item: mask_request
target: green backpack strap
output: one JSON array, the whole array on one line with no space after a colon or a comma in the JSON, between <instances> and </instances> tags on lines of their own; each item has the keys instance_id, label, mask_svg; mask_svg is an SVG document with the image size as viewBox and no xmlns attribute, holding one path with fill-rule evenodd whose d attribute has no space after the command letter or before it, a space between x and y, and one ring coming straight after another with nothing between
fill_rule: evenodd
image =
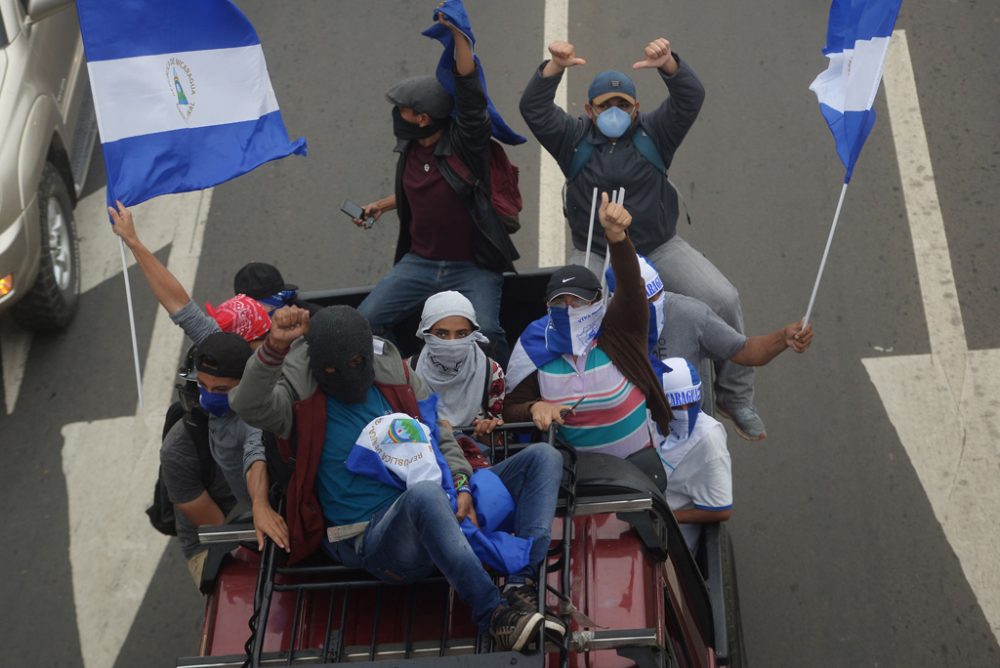
<instances>
[{"instance_id":1,"label":"green backpack strap","mask_svg":"<svg viewBox=\"0 0 1000 668\"><path fill-rule=\"evenodd\" d=\"M667 168L652 139L640 125L633 134L632 138L633 144L642 157L646 160L660 173L667 177ZM581 139L574 148L574 152L566 176L566 182L572 181L582 170L593 154L594 146L588 139L588 132Z\"/></svg>"}]
</instances>

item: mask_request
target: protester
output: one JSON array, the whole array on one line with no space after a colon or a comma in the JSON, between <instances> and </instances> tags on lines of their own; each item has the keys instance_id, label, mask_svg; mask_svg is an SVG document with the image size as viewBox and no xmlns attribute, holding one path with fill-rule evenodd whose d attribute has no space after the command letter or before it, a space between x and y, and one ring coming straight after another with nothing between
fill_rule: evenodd
<instances>
[{"instance_id":1,"label":"protester","mask_svg":"<svg viewBox=\"0 0 1000 668\"><path fill-rule=\"evenodd\" d=\"M499 363L486 355L481 346L489 341L481 332L472 303L459 292L445 291L430 296L425 303L417 335L424 341L424 345L412 366L420 377L439 398L438 415L453 427L465 425L474 425L474 438L482 439L502 423L501 415L506 386L503 370Z\"/></svg>"},{"instance_id":2,"label":"protester","mask_svg":"<svg viewBox=\"0 0 1000 668\"><path fill-rule=\"evenodd\" d=\"M483 569L458 524L468 518L477 523L469 479L471 471L446 424L436 417L430 392L418 375L411 373L392 343L372 336L370 326L359 312L343 305L325 308L312 318L302 309L287 307L276 311L268 338L248 363L244 378L232 396L233 406L246 420L279 436L279 449L294 437L297 449L294 473L288 484L286 526L269 536L290 553L289 563L294 563L321 547L345 565L363 567L381 579L394 582L418 580L437 569L443 573L460 598L469 605L481 630L490 632L501 649L522 651L542 623L552 632L566 631L558 620L551 622L537 612L537 592L530 611L521 593L537 586L533 581L546 554L562 468L562 457L547 444L535 444L492 468L515 501L514 535L533 540L526 566L506 579L511 594L504 599ZM404 413L438 429L437 442L457 492L455 509L441 485L424 481L403 491L383 481L350 471L349 459L360 434L365 434L372 421L391 413ZM324 518L310 511L317 496Z\"/></svg>"},{"instance_id":3,"label":"protester","mask_svg":"<svg viewBox=\"0 0 1000 668\"><path fill-rule=\"evenodd\" d=\"M224 330L235 334L257 346L270 329L270 321L259 302L240 294L215 308L207 307L215 317L208 315L193 302L185 289L161 262L141 242L136 231L131 211L118 201L118 209L108 208L114 224L112 229L132 252L152 291L171 318L199 348L210 336ZM239 382L240 375L232 375L212 387L199 381L202 406L210 413L209 432L212 456L221 467L232 492L239 501L250 502L245 475L252 462L264 460L261 431L248 425L229 409L227 392Z\"/></svg>"},{"instance_id":4,"label":"protester","mask_svg":"<svg viewBox=\"0 0 1000 668\"><path fill-rule=\"evenodd\" d=\"M704 89L692 69L673 52L670 41L659 37L645 46L645 59L633 64L634 69L655 69L671 94L655 111L640 113L635 84L625 73L610 71L600 72L589 85L585 115L575 119L554 103L554 96L565 69L587 63L568 42L556 41L548 47L552 58L541 65L524 90L520 105L521 113L536 139L556 160L567 179L564 209L570 226L573 248L569 262L601 267L606 243L598 232L593 237L593 258L585 258L593 188L605 190L624 188L629 208L637 222L631 232L635 247L655 265L667 289L703 301L735 330L743 332L743 318L738 292L710 261L677 235L678 194L666 174L678 147L695 121L704 100ZM754 406L744 401L752 395L753 371L728 361L717 363L717 398L744 432L757 439L766 429Z\"/></svg>"},{"instance_id":5,"label":"protester","mask_svg":"<svg viewBox=\"0 0 1000 668\"><path fill-rule=\"evenodd\" d=\"M813 332L811 324L802 329L800 322L792 323L767 335L747 336L735 330L704 304L695 299L665 291L656 269L644 258L640 256L640 264L650 311L649 344L654 367L659 366L659 360L669 357L681 357L700 365L704 359L727 360L746 366L764 366L788 347L801 354L812 344ZM762 440L767 436L765 431L752 436L742 430L738 422L733 425L741 437L748 440ZM609 268L606 275L609 290L613 293L616 285L613 271ZM752 403L752 386L745 389L751 392L749 396L739 398L741 403ZM716 405L721 415L729 417L725 406Z\"/></svg>"},{"instance_id":6,"label":"protester","mask_svg":"<svg viewBox=\"0 0 1000 668\"><path fill-rule=\"evenodd\" d=\"M386 97L392 105L393 128L398 156L394 194L364 206L364 216L378 218L387 211L397 209L400 224L394 267L381 279L359 308L377 334L389 335L393 326L417 309L427 297L442 290L458 290L473 303L484 334L490 339L492 356L504 365L510 353L499 319L500 302L504 271L511 271L518 254L488 201L483 201L450 167L447 158L454 153L478 180L488 181L491 125L486 98L473 57L470 41L462 32L439 16L438 21L450 29L455 43L455 101L432 75L403 80L389 90ZM458 113L451 118L453 105Z\"/></svg>"},{"instance_id":7,"label":"protester","mask_svg":"<svg viewBox=\"0 0 1000 668\"><path fill-rule=\"evenodd\" d=\"M701 411L701 381L695 366L683 358L674 357L663 360L667 370L662 375L663 389L673 410L669 434L660 438L657 449L667 475L666 499L691 551L697 551L701 533L701 524L725 521L730 518L733 506L731 460L726 444L726 432L719 422Z\"/></svg>"},{"instance_id":8,"label":"protester","mask_svg":"<svg viewBox=\"0 0 1000 668\"><path fill-rule=\"evenodd\" d=\"M319 310L319 306L310 302L302 300L298 297L298 286L286 283L280 271L274 265L258 262L250 262L242 267L236 274L234 278L234 294L244 294L260 302L270 316L273 311L283 306L297 306L308 310L313 313Z\"/></svg>"},{"instance_id":9,"label":"protester","mask_svg":"<svg viewBox=\"0 0 1000 668\"><path fill-rule=\"evenodd\" d=\"M190 573L197 587L201 585L202 573L208 550L200 544L197 531L198 526L223 524L228 514L238 505L223 470L213 458L200 453L210 449L210 444L201 442L207 431L202 429L205 410L214 411L217 405L213 399L206 404L198 399L208 396L224 398L229 389L240 381L245 363L252 353L246 341L234 333L215 332L206 337L194 354L192 371L198 384L196 389L179 386L179 395L185 415L172 426L163 439L160 450L160 476L174 509L176 534Z\"/></svg>"},{"instance_id":10,"label":"protester","mask_svg":"<svg viewBox=\"0 0 1000 668\"><path fill-rule=\"evenodd\" d=\"M609 202L605 192L597 215L609 243L612 266L621 283L617 296L605 306L600 283L592 271L574 264L554 272L545 291L549 315L528 325L515 347L507 373L510 391L502 415L507 422L530 420L543 431L553 422L561 425L557 437L574 447L628 457L651 445L647 408L665 433L671 416L658 378L650 366L647 339L649 313L635 250L627 234L632 218L623 206Z\"/></svg>"}]
</instances>

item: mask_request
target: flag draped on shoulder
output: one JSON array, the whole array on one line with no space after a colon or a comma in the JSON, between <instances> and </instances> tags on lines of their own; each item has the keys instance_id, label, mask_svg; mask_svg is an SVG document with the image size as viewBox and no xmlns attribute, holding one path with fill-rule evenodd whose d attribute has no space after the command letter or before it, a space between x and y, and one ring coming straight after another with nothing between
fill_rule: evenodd
<instances>
[{"instance_id":1,"label":"flag draped on shoulder","mask_svg":"<svg viewBox=\"0 0 1000 668\"><path fill-rule=\"evenodd\" d=\"M172 0L166 3L152 0L76 0L107 173L109 204L117 199L130 206L158 195L204 189L239 176L266 162L293 154L306 155L305 139L290 141L273 91L258 35L245 15L228 0Z\"/></svg>"},{"instance_id":2,"label":"flag draped on shoulder","mask_svg":"<svg viewBox=\"0 0 1000 668\"><path fill-rule=\"evenodd\" d=\"M456 93L454 78L454 39L451 32L444 26L436 22L439 13L444 15L446 19L468 37L471 45L475 46L475 38L472 32L470 20L461 0L447 0L434 10L434 25L424 31L423 35L440 41L444 47L444 51L437 67L436 76L441 85L454 97ZM492 125L492 135L501 142L510 145L523 144L527 140L508 126L487 95L487 103ZM478 56L474 56L476 70L485 91L487 91L485 77Z\"/></svg>"},{"instance_id":3,"label":"flag draped on shoulder","mask_svg":"<svg viewBox=\"0 0 1000 668\"><path fill-rule=\"evenodd\" d=\"M821 111L830 128L835 140L837 152L846 169L844 183L849 182L857 159L876 119L873 103L881 80L890 37L899 11L901 0L833 0L830 10L826 45L823 52L829 60L828 68L814 80L810 87L817 95Z\"/></svg>"}]
</instances>

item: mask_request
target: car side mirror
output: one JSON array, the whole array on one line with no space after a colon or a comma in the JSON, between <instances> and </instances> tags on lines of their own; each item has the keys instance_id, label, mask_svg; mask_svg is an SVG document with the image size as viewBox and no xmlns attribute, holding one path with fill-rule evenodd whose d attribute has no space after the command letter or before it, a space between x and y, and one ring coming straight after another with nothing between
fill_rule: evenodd
<instances>
[{"instance_id":1,"label":"car side mirror","mask_svg":"<svg viewBox=\"0 0 1000 668\"><path fill-rule=\"evenodd\" d=\"M72 4L73 0L28 0L26 4L26 26L29 26L63 9L68 5Z\"/></svg>"}]
</instances>

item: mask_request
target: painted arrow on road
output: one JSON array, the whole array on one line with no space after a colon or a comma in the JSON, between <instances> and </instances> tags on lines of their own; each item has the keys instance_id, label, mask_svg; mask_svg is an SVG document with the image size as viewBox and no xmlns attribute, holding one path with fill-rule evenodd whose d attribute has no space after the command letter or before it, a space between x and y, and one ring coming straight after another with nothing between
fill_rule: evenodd
<instances>
[{"instance_id":1,"label":"painted arrow on road","mask_svg":"<svg viewBox=\"0 0 1000 668\"><path fill-rule=\"evenodd\" d=\"M913 73L905 32L896 30L891 41L884 77L888 105L930 341L931 354L873 358L862 360L931 503L934 512L995 635L1000 641L1000 570L996 566L1000 542L997 520L1000 516L1000 449L1000 350L969 351Z\"/></svg>"},{"instance_id":2,"label":"painted arrow on road","mask_svg":"<svg viewBox=\"0 0 1000 668\"><path fill-rule=\"evenodd\" d=\"M62 464L67 487L73 593L81 648L85 668L105 668L114 665L161 558L168 539L151 528L143 511L150 502L158 468L160 439L165 411L169 403L184 333L172 323L164 310L158 307L143 376L145 407L131 416L69 424L63 428ZM190 292L194 283L211 197L211 190L162 198L134 208L137 223L149 248L158 249L170 245L168 268ZM116 241L108 231L100 242L104 252L104 269L110 276L119 257ZM103 189L94 194L83 215L105 220ZM90 256L99 267L95 247Z\"/></svg>"}]
</instances>

